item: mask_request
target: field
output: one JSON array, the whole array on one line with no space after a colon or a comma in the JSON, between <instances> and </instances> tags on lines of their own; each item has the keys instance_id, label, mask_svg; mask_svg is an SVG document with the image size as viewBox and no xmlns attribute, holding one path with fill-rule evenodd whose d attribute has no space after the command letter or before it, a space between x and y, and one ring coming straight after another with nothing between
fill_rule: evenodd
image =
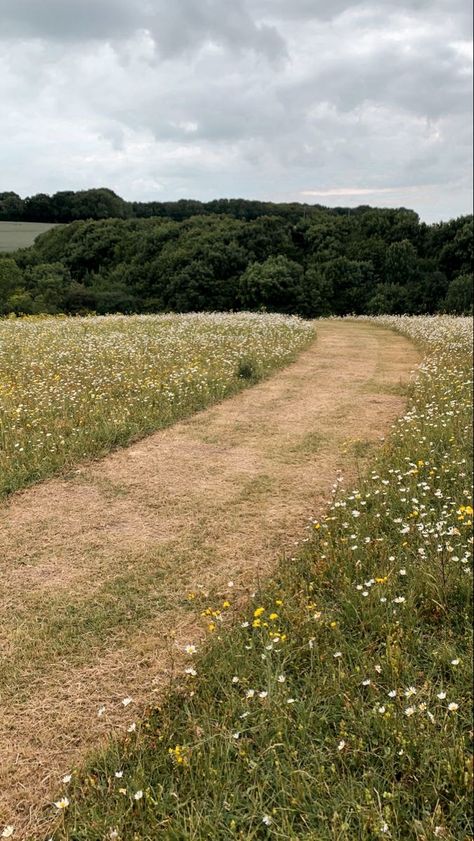
<instances>
[{"instance_id":1,"label":"field","mask_svg":"<svg viewBox=\"0 0 474 841\"><path fill-rule=\"evenodd\" d=\"M472 499L469 462L470 414L470 322L438 319L384 319L386 323L423 342L427 352L408 408L370 474L348 493L335 488L333 504L324 517L313 525L311 538L290 567L284 565L276 582L257 592L237 627L224 631L200 653L190 653L182 687L143 721L138 732L113 745L68 787L69 809L57 838L90 839L97 837L144 838L426 839L471 837L469 740L471 667L470 628ZM222 615L223 602L203 609L210 617ZM230 589L223 600L233 601Z\"/></svg>"},{"instance_id":2,"label":"field","mask_svg":"<svg viewBox=\"0 0 474 841\"><path fill-rule=\"evenodd\" d=\"M22 248L31 246L38 235L45 232L55 226L49 223L12 222L0 221L0 252L10 252Z\"/></svg>"},{"instance_id":3,"label":"field","mask_svg":"<svg viewBox=\"0 0 474 841\"><path fill-rule=\"evenodd\" d=\"M472 524L472 319L443 316L318 321L312 345L313 326L281 320L297 345L276 354L278 365L306 346L295 362L258 385L97 463L12 496L3 510L0 572L8 597L4 610L5 652L0 737L5 769L0 775L6 837L85 841L279 839L316 841L469 839L472 835L470 799ZM260 316L213 317L175 317L161 323L165 333L180 326L169 348L176 365L192 349L201 384L220 352L216 336L229 329L232 353L222 353L230 393L259 378L268 351L261 338L251 347L231 344L253 317L252 338ZM128 319L86 319L92 333L124 322L120 339L83 339L83 373L76 353L67 371L79 371L87 388L109 400L110 358L123 378L131 363L156 365L155 353L125 353ZM16 344L46 360L49 343L54 364L29 402L31 412L42 391L60 407L54 384L67 342L77 347L78 335L62 333L74 320L17 323ZM126 431L118 441L101 435L96 414L85 416L96 453L143 433L117 413ZM78 460L89 451L76 448L62 461L49 461L44 476ZM87 358L105 360L91 390ZM16 468L9 473L19 485L39 477ZM199 400L182 399L186 416L202 405ZM416 378L408 387L409 373L422 354ZM35 326L48 334L31 345ZM17 382L26 394L32 371ZM111 406L127 406L124 390ZM196 330L198 339L186 344L182 337ZM60 409L49 416L54 428Z\"/></svg>"},{"instance_id":4,"label":"field","mask_svg":"<svg viewBox=\"0 0 474 841\"><path fill-rule=\"evenodd\" d=\"M172 422L227 396L290 361L313 337L313 326L296 318L243 314L233 316L219 315L104 317L49 319L0 320L0 497L88 457L96 456Z\"/></svg>"}]
</instances>

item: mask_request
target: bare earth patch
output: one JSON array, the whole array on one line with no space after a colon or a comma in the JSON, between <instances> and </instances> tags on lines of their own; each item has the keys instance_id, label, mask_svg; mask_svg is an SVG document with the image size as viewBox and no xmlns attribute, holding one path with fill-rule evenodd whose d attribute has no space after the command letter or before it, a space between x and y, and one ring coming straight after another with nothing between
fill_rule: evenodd
<instances>
[{"instance_id":1,"label":"bare earth patch","mask_svg":"<svg viewBox=\"0 0 474 841\"><path fill-rule=\"evenodd\" d=\"M0 824L15 824L15 838L40 837L54 814L49 802L61 787L61 777L108 733L127 728L139 711L173 677L183 644L200 640L203 632L199 614L206 593L209 602L233 580L237 600L242 598L268 574L281 554L290 558L297 540L304 538L307 520L323 511L338 471L353 481L373 447L404 408L403 387L420 356L406 338L366 323L328 321L317 323L317 340L297 361L265 382L187 420L94 463L80 466L71 477L54 479L14 496L0 511L0 595L2 611L0 686ZM185 598L189 591L204 595L191 602ZM127 695L134 701L124 708L122 701Z\"/></svg>"}]
</instances>

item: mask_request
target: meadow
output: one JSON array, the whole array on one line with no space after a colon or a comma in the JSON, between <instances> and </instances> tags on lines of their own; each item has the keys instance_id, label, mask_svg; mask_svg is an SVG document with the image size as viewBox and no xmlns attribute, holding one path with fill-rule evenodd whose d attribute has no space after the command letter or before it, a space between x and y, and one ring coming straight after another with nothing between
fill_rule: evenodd
<instances>
[{"instance_id":1,"label":"meadow","mask_svg":"<svg viewBox=\"0 0 474 841\"><path fill-rule=\"evenodd\" d=\"M382 317L375 322L413 338L425 353L405 411L368 472L350 489L336 479L331 504L322 518L309 524L307 537L244 607L233 604L232 581L218 602L206 603L201 592L187 594L198 601L209 641L198 647L191 638L184 649L189 662L164 699L122 737L110 742L83 767L66 775L51 812L58 820L55 841L186 839L307 839L313 841L391 838L398 841L471 838L471 763L469 744L471 732L472 458L471 438L472 406L472 320L448 317Z\"/></svg>"},{"instance_id":2,"label":"meadow","mask_svg":"<svg viewBox=\"0 0 474 841\"><path fill-rule=\"evenodd\" d=\"M51 229L54 225L50 223L22 222L9 222L0 220L0 252L11 252L21 248L32 246L37 236Z\"/></svg>"},{"instance_id":3,"label":"meadow","mask_svg":"<svg viewBox=\"0 0 474 841\"><path fill-rule=\"evenodd\" d=\"M230 314L5 319L0 322L0 497L71 466L79 460L99 456L114 448L169 424L219 400L260 379L291 360L314 336L314 326L293 316Z\"/></svg>"}]
</instances>

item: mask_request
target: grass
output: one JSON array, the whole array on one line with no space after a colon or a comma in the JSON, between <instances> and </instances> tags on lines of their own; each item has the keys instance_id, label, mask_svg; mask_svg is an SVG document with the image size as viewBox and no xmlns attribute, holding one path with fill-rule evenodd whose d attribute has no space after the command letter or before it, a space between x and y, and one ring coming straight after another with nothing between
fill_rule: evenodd
<instances>
[{"instance_id":1,"label":"grass","mask_svg":"<svg viewBox=\"0 0 474 841\"><path fill-rule=\"evenodd\" d=\"M405 317L379 320L419 341L426 354L406 410L367 476L349 491L336 481L332 504L322 521L312 523L309 535L293 557L283 558L278 575L254 595L253 602L231 626L225 619L233 612L231 583L220 603L203 605L202 619L208 626L209 640L200 652L188 647L189 664L179 681L127 738L112 741L83 768L73 771L55 808L59 822L54 841L116 841L260 839L326 841L466 839L472 836L469 738L471 725L472 463L471 436L472 407L470 337L472 323L469 319Z\"/></svg>"},{"instance_id":2,"label":"grass","mask_svg":"<svg viewBox=\"0 0 474 841\"><path fill-rule=\"evenodd\" d=\"M21 614L16 616L16 621L19 625L7 658L2 659L0 666L0 681L3 701L12 700L26 700L35 689L35 680L42 676L46 681L52 668L66 658L70 668L86 663L90 660L92 646L96 657L100 652L105 653L121 641L125 641L130 634L154 616L158 610L163 611L172 606L165 595L159 589L163 573L155 567L126 572L110 581L103 583L92 593L84 594L83 598L74 602L65 600L64 593L60 593L45 606L42 595L26 598ZM37 623L31 624L31 616L37 616ZM5 633L9 625L5 622Z\"/></svg>"},{"instance_id":3,"label":"grass","mask_svg":"<svg viewBox=\"0 0 474 841\"><path fill-rule=\"evenodd\" d=\"M0 252L11 252L21 248L30 247L33 243L37 236L51 229L54 225L49 223L15 222L0 221Z\"/></svg>"},{"instance_id":4,"label":"grass","mask_svg":"<svg viewBox=\"0 0 474 841\"><path fill-rule=\"evenodd\" d=\"M240 390L287 363L314 338L314 326L297 318L272 315L237 314L233 315L193 314L194 315L2 319L0 326L0 497L74 465L77 461L100 455L186 416Z\"/></svg>"},{"instance_id":5,"label":"grass","mask_svg":"<svg viewBox=\"0 0 474 841\"><path fill-rule=\"evenodd\" d=\"M162 689L183 667L183 644L206 636L199 613L219 601L230 578L234 579L233 600L243 603L265 570L273 569L281 547L292 547L300 534L309 498L327 494L337 469L353 471L350 444L356 432L377 439L404 405L400 400L384 399L384 385L406 378L421 356L406 339L368 324L328 322L317 326L318 340L296 362L263 383L138 444L15 497L0 509L0 588L5 594L3 614L0 729L3 734L0 779L0 824L14 824L16 838L42 838L51 826L53 792L68 769L78 764L110 734L127 728L151 698L161 697ZM289 463L286 454L316 427L325 434L323 453L294 452ZM364 377L378 367L381 390L376 408L365 404ZM349 444L347 458L340 458L341 442ZM124 712L122 701L128 695L135 700Z\"/></svg>"}]
</instances>

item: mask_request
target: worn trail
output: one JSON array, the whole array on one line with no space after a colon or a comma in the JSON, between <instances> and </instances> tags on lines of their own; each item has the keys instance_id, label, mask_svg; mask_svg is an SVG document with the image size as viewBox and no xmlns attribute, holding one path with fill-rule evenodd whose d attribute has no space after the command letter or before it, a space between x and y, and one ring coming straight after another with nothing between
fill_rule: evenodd
<instances>
[{"instance_id":1,"label":"worn trail","mask_svg":"<svg viewBox=\"0 0 474 841\"><path fill-rule=\"evenodd\" d=\"M180 666L179 647L202 636L201 609L234 582L235 600L240 600L269 572L283 552L290 558L297 540L304 538L308 519L323 510L338 470L351 481L371 450L404 407L404 387L419 355L406 338L366 323L328 321L317 324L317 340L296 361L270 379L218 405L94 463L81 466L70 477L53 479L16 495L0 509L0 600L2 615L0 687L0 822L16 825L15 839L42 832L53 812L47 801L62 788L60 778L112 729L125 731L138 713L140 705L152 699ZM127 707L121 704L126 695L134 699Z\"/></svg>"}]
</instances>

